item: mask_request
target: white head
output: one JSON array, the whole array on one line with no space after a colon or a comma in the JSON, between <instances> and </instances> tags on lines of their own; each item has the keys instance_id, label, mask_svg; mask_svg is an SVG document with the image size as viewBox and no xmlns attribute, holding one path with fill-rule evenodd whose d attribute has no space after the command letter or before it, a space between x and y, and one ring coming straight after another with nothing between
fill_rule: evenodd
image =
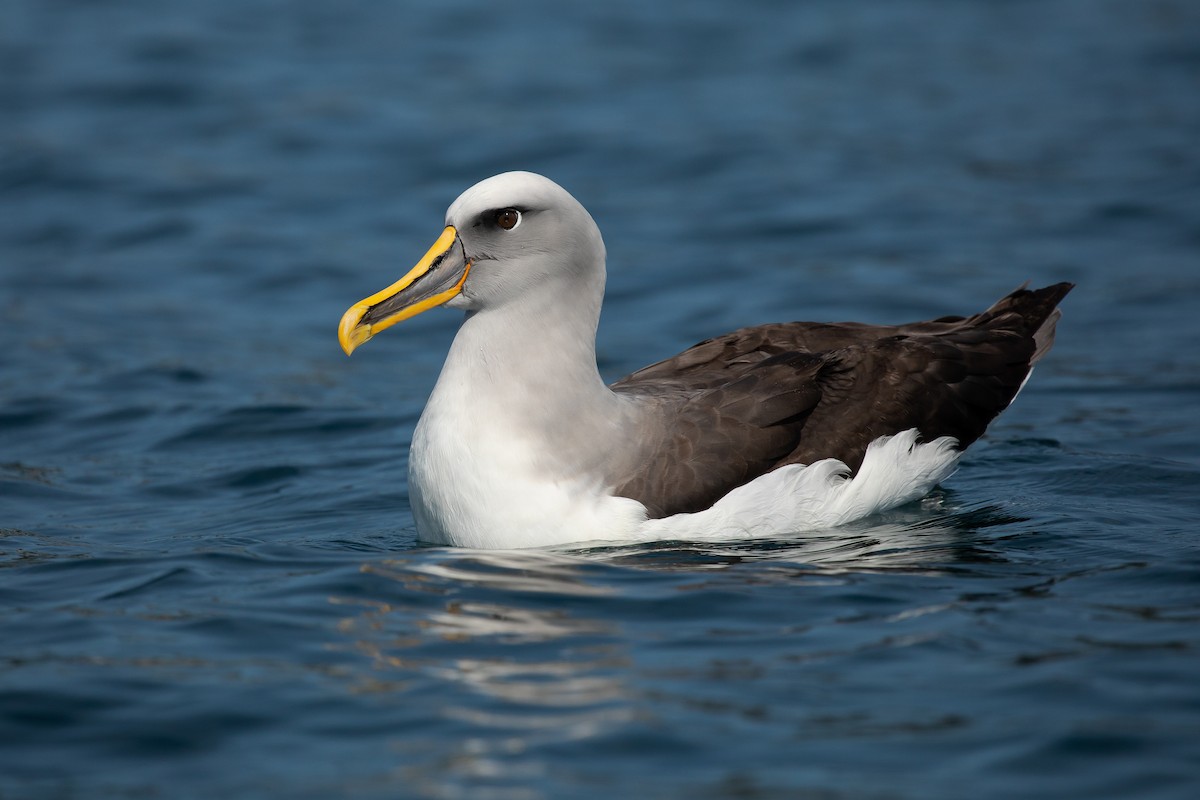
<instances>
[{"instance_id":1,"label":"white head","mask_svg":"<svg viewBox=\"0 0 1200 800\"><path fill-rule=\"evenodd\" d=\"M564 282L577 292L598 285L603 290L605 250L599 230L589 213L574 197L548 178L529 172L508 172L486 179L467 190L453 202L446 213L446 226L453 226L459 233L465 255L472 268L459 296L446 303L448 307L481 310L539 293Z\"/></svg>"},{"instance_id":2,"label":"white head","mask_svg":"<svg viewBox=\"0 0 1200 800\"><path fill-rule=\"evenodd\" d=\"M442 236L410 272L394 285L352 306L343 317L338 336L347 353L387 327L438 305L483 312L516 303L531 305L563 303L576 295L593 301L597 315L605 281L605 248L598 228L584 207L562 188L543 176L527 172L509 172L483 180L463 193L448 207Z\"/></svg>"}]
</instances>

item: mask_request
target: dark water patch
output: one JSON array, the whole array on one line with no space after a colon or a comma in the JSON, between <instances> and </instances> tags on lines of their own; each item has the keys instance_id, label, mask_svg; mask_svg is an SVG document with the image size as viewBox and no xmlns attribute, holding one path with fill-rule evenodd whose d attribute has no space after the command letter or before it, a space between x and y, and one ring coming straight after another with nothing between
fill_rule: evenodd
<instances>
[{"instance_id":1,"label":"dark water patch","mask_svg":"<svg viewBox=\"0 0 1200 800\"><path fill-rule=\"evenodd\" d=\"M1171 497L1176 494L1175 490L1180 484L1193 485L1200 475L1200 470L1190 464L1154 462L1148 459L1135 459L1114 457L1104 459L1109 463L1097 463L1094 458L1077 468L1063 468L1054 471L1050 479L1055 486L1084 494L1111 496L1110 487L1120 482L1125 491L1137 491Z\"/></svg>"},{"instance_id":2,"label":"dark water patch","mask_svg":"<svg viewBox=\"0 0 1200 800\"><path fill-rule=\"evenodd\" d=\"M175 65L193 65L203 60L204 48L200 41L184 35L157 35L143 37L130 45L130 54L134 59L150 63L156 66Z\"/></svg>"},{"instance_id":3,"label":"dark water patch","mask_svg":"<svg viewBox=\"0 0 1200 800\"><path fill-rule=\"evenodd\" d=\"M193 226L188 220L177 218L167 218L108 235L104 240L103 247L113 250L123 250L144 245L185 238L193 231Z\"/></svg>"},{"instance_id":4,"label":"dark water patch","mask_svg":"<svg viewBox=\"0 0 1200 800\"><path fill-rule=\"evenodd\" d=\"M163 588L157 585L164 583L174 584L165 588L173 590L175 585L180 584L184 586L191 583L189 570L181 567L165 570L160 573L141 580L135 585L116 590L99 598L100 601L119 600L134 597L148 589L158 591Z\"/></svg>"},{"instance_id":5,"label":"dark water patch","mask_svg":"<svg viewBox=\"0 0 1200 800\"><path fill-rule=\"evenodd\" d=\"M208 489L202 485L202 481L190 478L184 481L171 481L144 486L141 491L149 499L157 498L166 501L198 501L210 496Z\"/></svg>"},{"instance_id":6,"label":"dark water patch","mask_svg":"<svg viewBox=\"0 0 1200 800\"><path fill-rule=\"evenodd\" d=\"M7 402L0 409L0 429L8 428L12 429L43 426L56 421L66 412L68 405L58 398L47 396L31 396Z\"/></svg>"},{"instance_id":7,"label":"dark water patch","mask_svg":"<svg viewBox=\"0 0 1200 800\"><path fill-rule=\"evenodd\" d=\"M17 568L24 568L52 560L67 558L87 558L89 554L85 544L68 539L50 536L37 532L11 528L0 528L0 569ZM0 588L0 597L7 595L7 600L14 605L24 597L20 592Z\"/></svg>"},{"instance_id":8,"label":"dark water patch","mask_svg":"<svg viewBox=\"0 0 1200 800\"><path fill-rule=\"evenodd\" d=\"M76 497L71 491L47 481L30 481L23 475L18 475L16 481L0 476L0 493L14 503L20 502L40 505L51 504Z\"/></svg>"},{"instance_id":9,"label":"dark water patch","mask_svg":"<svg viewBox=\"0 0 1200 800\"><path fill-rule=\"evenodd\" d=\"M49 486L55 484L55 477L61 473L59 469L52 467L41 467L15 462L0 465L0 475L22 481L30 481Z\"/></svg>"},{"instance_id":10,"label":"dark water patch","mask_svg":"<svg viewBox=\"0 0 1200 800\"><path fill-rule=\"evenodd\" d=\"M113 391L150 390L174 384L186 386L204 383L211 378L210 374L193 366L182 364L155 364L117 372L105 376L102 388Z\"/></svg>"},{"instance_id":11,"label":"dark water patch","mask_svg":"<svg viewBox=\"0 0 1200 800\"><path fill-rule=\"evenodd\" d=\"M113 592L145 580L146 569L153 569L153 560L145 559L94 556L85 563L74 559L53 561L39 564L23 572L19 586L30 600L22 605L33 606L35 601L48 602L55 608L65 608L77 603L83 608Z\"/></svg>"},{"instance_id":12,"label":"dark water patch","mask_svg":"<svg viewBox=\"0 0 1200 800\"><path fill-rule=\"evenodd\" d=\"M796 63L808 69L819 69L839 66L845 63L850 55L849 49L846 43L832 40L809 43L796 48L792 56Z\"/></svg>"},{"instance_id":13,"label":"dark water patch","mask_svg":"<svg viewBox=\"0 0 1200 800\"><path fill-rule=\"evenodd\" d=\"M395 429L396 421L387 417L339 412L333 409L315 409L303 406L258 406L237 408L220 412L214 419L194 425L184 432L165 439L156 447L165 449L180 445L222 446L231 441L243 441L247 439L278 439L298 436L325 435L335 437L350 433L365 433Z\"/></svg>"},{"instance_id":14,"label":"dark water patch","mask_svg":"<svg viewBox=\"0 0 1200 800\"><path fill-rule=\"evenodd\" d=\"M281 483L292 483L305 472L297 467L289 465L278 465L276 466L259 467L241 471L215 479L215 483L223 488L242 489L261 489Z\"/></svg>"},{"instance_id":15,"label":"dark water patch","mask_svg":"<svg viewBox=\"0 0 1200 800\"><path fill-rule=\"evenodd\" d=\"M78 158L62 152L27 146L10 149L0 157L0 189L6 192L49 190L72 192L92 192L104 189L107 184L105 177L96 173Z\"/></svg>"},{"instance_id":16,"label":"dark water patch","mask_svg":"<svg viewBox=\"0 0 1200 800\"><path fill-rule=\"evenodd\" d=\"M95 426L106 428L125 426L139 423L153 417L158 412L154 409L143 407L126 407L124 408L116 408L93 415L84 417L78 421L80 425L86 427Z\"/></svg>"},{"instance_id":17,"label":"dark water patch","mask_svg":"<svg viewBox=\"0 0 1200 800\"><path fill-rule=\"evenodd\" d=\"M1200 69L1200 47L1192 44L1181 43L1177 45L1153 48L1145 56L1146 60L1155 66L1165 66L1181 68L1195 72Z\"/></svg>"},{"instance_id":18,"label":"dark water patch","mask_svg":"<svg viewBox=\"0 0 1200 800\"><path fill-rule=\"evenodd\" d=\"M72 694L31 691L0 691L0 722L11 731L21 731L27 736L27 729L46 729L57 730L111 709L117 703L92 696L81 694ZM23 737L13 737L10 741Z\"/></svg>"},{"instance_id":19,"label":"dark water patch","mask_svg":"<svg viewBox=\"0 0 1200 800\"><path fill-rule=\"evenodd\" d=\"M220 200L230 201L255 195L262 187L252 179L219 173L209 173L198 167L195 172L180 175L169 181L159 176L159 181L142 187L131 193L141 205L148 209L160 209L164 206L175 208L202 205L208 202Z\"/></svg>"},{"instance_id":20,"label":"dark water patch","mask_svg":"<svg viewBox=\"0 0 1200 800\"><path fill-rule=\"evenodd\" d=\"M846 221L832 218L820 219L794 219L762 221L757 225L743 231L750 233L756 233L769 238L784 237L794 237L801 238L844 233L851 227Z\"/></svg>"},{"instance_id":21,"label":"dark water patch","mask_svg":"<svg viewBox=\"0 0 1200 800\"><path fill-rule=\"evenodd\" d=\"M1098 217L1105 220L1127 220L1150 219L1158 218L1164 215L1163 210L1149 204L1126 201L1117 201L1096 206L1094 213Z\"/></svg>"},{"instance_id":22,"label":"dark water patch","mask_svg":"<svg viewBox=\"0 0 1200 800\"><path fill-rule=\"evenodd\" d=\"M24 247L40 248L44 247L67 248L79 245L85 238L84 228L62 220L46 222L39 222L35 226L19 230L12 238L14 244Z\"/></svg>"},{"instance_id":23,"label":"dark water patch","mask_svg":"<svg viewBox=\"0 0 1200 800\"><path fill-rule=\"evenodd\" d=\"M140 107L146 108L179 110L200 103L204 98L204 90L195 83L168 79L148 79L112 82L81 83L70 87L64 94L64 100L123 110Z\"/></svg>"}]
</instances>

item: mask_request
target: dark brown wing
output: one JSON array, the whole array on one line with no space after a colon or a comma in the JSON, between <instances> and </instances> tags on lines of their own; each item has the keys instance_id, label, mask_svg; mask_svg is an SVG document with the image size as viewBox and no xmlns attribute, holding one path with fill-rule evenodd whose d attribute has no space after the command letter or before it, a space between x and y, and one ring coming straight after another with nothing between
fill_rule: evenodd
<instances>
[{"instance_id":1,"label":"dark brown wing","mask_svg":"<svg viewBox=\"0 0 1200 800\"><path fill-rule=\"evenodd\" d=\"M691 390L711 389L737 379L754 366L771 357L794 353L819 354L871 341L901 331L901 327L875 326L858 323L822 323L794 322L770 324L744 328L699 343L677 355L641 369L612 384L613 391L649 389L658 391L663 387Z\"/></svg>"},{"instance_id":2,"label":"dark brown wing","mask_svg":"<svg viewBox=\"0 0 1200 800\"><path fill-rule=\"evenodd\" d=\"M642 457L632 464L629 477L618 478L615 494L638 499L655 517L705 509L730 490L784 463L799 443L806 418L821 401L821 389L816 377L826 365L819 356L794 352L768 357L741 369L728 369L735 376L698 390L649 379L634 381L627 378L614 388L625 393L646 393L642 400L647 410L634 445Z\"/></svg>"},{"instance_id":3,"label":"dark brown wing","mask_svg":"<svg viewBox=\"0 0 1200 800\"><path fill-rule=\"evenodd\" d=\"M857 471L868 444L878 437L917 427L926 442L942 436L954 436L963 450L981 436L990 422L1012 402L1035 362L1050 349L1059 313L1055 307L1073 286L1061 284L1034 291L1019 289L976 317L900 326L900 332L825 354L829 366L819 377L823 399L810 415L798 447L785 463L807 463L834 456Z\"/></svg>"},{"instance_id":4,"label":"dark brown wing","mask_svg":"<svg viewBox=\"0 0 1200 800\"><path fill-rule=\"evenodd\" d=\"M1035 291L1020 289L973 318L950 317L898 326L871 326L855 323L787 323L746 328L699 344L677 356L642 369L613 384L614 392L641 395L649 413L638 445L643 456L629 476L618 478L616 494L640 500L657 517L707 508L728 491L780 465L835 457L857 471L869 442L916 426L926 440L948 435L958 439L962 448L976 440L1016 394L1032 366L1052 345L1057 304L1072 287L1060 284Z\"/></svg>"}]
</instances>

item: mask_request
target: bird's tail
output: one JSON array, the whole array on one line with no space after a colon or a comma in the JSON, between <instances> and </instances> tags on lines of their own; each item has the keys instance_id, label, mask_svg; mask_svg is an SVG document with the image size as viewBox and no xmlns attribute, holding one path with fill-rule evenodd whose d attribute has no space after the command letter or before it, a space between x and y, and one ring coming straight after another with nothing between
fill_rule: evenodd
<instances>
[{"instance_id":1,"label":"bird's tail","mask_svg":"<svg viewBox=\"0 0 1200 800\"><path fill-rule=\"evenodd\" d=\"M1023 286L998 301L991 307L976 317L976 323L982 327L1013 330L1032 337L1035 344L1035 350L1030 361L1031 368L1049 352L1054 342L1057 323L1061 317L1061 312L1057 307L1063 298L1074 288L1074 283L1063 282L1031 291Z\"/></svg>"}]
</instances>

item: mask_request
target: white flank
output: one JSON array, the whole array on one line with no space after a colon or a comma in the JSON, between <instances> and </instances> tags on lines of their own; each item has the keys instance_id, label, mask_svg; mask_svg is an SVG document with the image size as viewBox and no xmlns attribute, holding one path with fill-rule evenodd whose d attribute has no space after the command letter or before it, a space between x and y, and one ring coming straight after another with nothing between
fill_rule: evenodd
<instances>
[{"instance_id":1,"label":"white flank","mask_svg":"<svg viewBox=\"0 0 1200 800\"><path fill-rule=\"evenodd\" d=\"M860 472L852 478L846 464L831 458L808 465L788 465L733 490L708 510L647 521L640 526L635 537L643 541L668 539L715 540L778 537L801 532L833 528L917 500L955 472L960 454L952 437L942 437L932 442L917 444L918 432L913 428L893 436L876 439L868 448Z\"/></svg>"}]
</instances>

